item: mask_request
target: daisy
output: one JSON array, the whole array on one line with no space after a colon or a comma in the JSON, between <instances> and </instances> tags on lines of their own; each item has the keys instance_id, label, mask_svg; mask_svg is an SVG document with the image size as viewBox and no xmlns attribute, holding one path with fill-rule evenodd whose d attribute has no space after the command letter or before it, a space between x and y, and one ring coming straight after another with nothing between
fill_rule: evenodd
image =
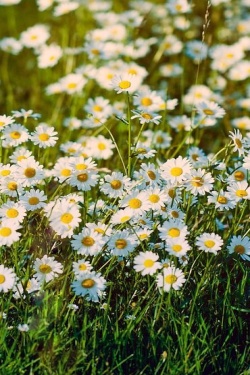
<instances>
[{"instance_id":1,"label":"daisy","mask_svg":"<svg viewBox=\"0 0 250 375\"><path fill-rule=\"evenodd\" d=\"M48 217L51 226L55 232L63 238L70 237L73 235L73 231L79 226L81 219L79 210L77 206L70 204L65 199L55 203L51 201L44 209L47 217Z\"/></svg>"},{"instance_id":2,"label":"daisy","mask_svg":"<svg viewBox=\"0 0 250 375\"><path fill-rule=\"evenodd\" d=\"M136 114L131 117L132 120L138 117L140 124L151 123L151 122L157 125L160 123L160 119L163 117L160 115L158 115L155 113L147 111L143 111L139 113L139 112L132 110L132 112Z\"/></svg>"},{"instance_id":3,"label":"daisy","mask_svg":"<svg viewBox=\"0 0 250 375\"><path fill-rule=\"evenodd\" d=\"M227 247L228 253L231 254L235 253L237 254L244 260L250 261L250 238L238 235L237 237L236 235L232 237L230 243Z\"/></svg>"},{"instance_id":4,"label":"daisy","mask_svg":"<svg viewBox=\"0 0 250 375\"><path fill-rule=\"evenodd\" d=\"M246 199L249 200L250 198L250 189L249 185L247 181L242 181L238 182L233 182L227 187L227 191L229 192L230 199L236 202L239 202Z\"/></svg>"},{"instance_id":5,"label":"daisy","mask_svg":"<svg viewBox=\"0 0 250 375\"><path fill-rule=\"evenodd\" d=\"M10 155L9 159L11 163L15 164L19 161L23 159L27 159L32 156L32 155L31 151L28 150L24 147L20 147L16 149L15 149L11 155Z\"/></svg>"},{"instance_id":6,"label":"daisy","mask_svg":"<svg viewBox=\"0 0 250 375\"><path fill-rule=\"evenodd\" d=\"M175 202L172 203L167 205L168 206L163 206L161 207L161 211L160 213L163 218L167 219L171 218L174 219L178 219L184 222L186 214L182 211L181 210Z\"/></svg>"},{"instance_id":7,"label":"daisy","mask_svg":"<svg viewBox=\"0 0 250 375\"><path fill-rule=\"evenodd\" d=\"M30 328L28 324L18 324L17 329L21 332L28 332Z\"/></svg>"},{"instance_id":8,"label":"daisy","mask_svg":"<svg viewBox=\"0 0 250 375\"><path fill-rule=\"evenodd\" d=\"M101 135L100 135L96 137L91 137L91 139L89 139L88 145L88 149L90 149L91 155L93 157L98 160L106 160L110 158L113 154L113 148L115 148L115 146L111 139L108 139Z\"/></svg>"},{"instance_id":9,"label":"daisy","mask_svg":"<svg viewBox=\"0 0 250 375\"><path fill-rule=\"evenodd\" d=\"M76 276L77 277L82 275L87 272L92 271L93 268L91 264L87 261L83 259L81 259L76 262L73 262L73 271Z\"/></svg>"},{"instance_id":10,"label":"daisy","mask_svg":"<svg viewBox=\"0 0 250 375\"><path fill-rule=\"evenodd\" d=\"M179 219L168 219L170 220L164 222L163 225L158 228L160 233L160 235L159 233L161 239L167 241L174 238L175 239L179 238L180 239L184 239L188 233L188 229L186 225Z\"/></svg>"},{"instance_id":11,"label":"daisy","mask_svg":"<svg viewBox=\"0 0 250 375\"><path fill-rule=\"evenodd\" d=\"M132 150L134 154L137 158L138 159L142 160L143 159L148 159L154 157L156 153L156 150L152 149L153 148L141 142L138 142L135 148L132 148Z\"/></svg>"},{"instance_id":12,"label":"daisy","mask_svg":"<svg viewBox=\"0 0 250 375\"><path fill-rule=\"evenodd\" d=\"M199 250L203 250L201 251L212 253L216 255L223 245L223 241L221 237L217 234L213 233L204 233L199 236L196 239L195 243Z\"/></svg>"},{"instance_id":13,"label":"daisy","mask_svg":"<svg viewBox=\"0 0 250 375\"><path fill-rule=\"evenodd\" d=\"M72 158L67 156L66 157L62 157L58 159L51 172L54 177L61 183L62 183L68 180L73 173L74 169L74 167L72 163Z\"/></svg>"},{"instance_id":14,"label":"daisy","mask_svg":"<svg viewBox=\"0 0 250 375\"><path fill-rule=\"evenodd\" d=\"M30 137L30 136L27 130L23 125L13 123L15 124L9 124L11 125L5 127L2 132L3 146L6 147L15 147L27 141Z\"/></svg>"},{"instance_id":15,"label":"daisy","mask_svg":"<svg viewBox=\"0 0 250 375\"><path fill-rule=\"evenodd\" d=\"M73 236L71 241L71 245L73 249L77 251L78 254L83 255L96 255L101 252L102 249L105 243L105 239L102 234L99 233L89 228L83 228L81 232L78 234Z\"/></svg>"},{"instance_id":16,"label":"daisy","mask_svg":"<svg viewBox=\"0 0 250 375\"><path fill-rule=\"evenodd\" d=\"M168 266L170 267L165 267L163 268L163 272L157 276L157 287L159 288L160 292L169 292L172 288L175 290L179 290L185 282L186 281L184 273L178 268L172 267L174 266Z\"/></svg>"},{"instance_id":17,"label":"daisy","mask_svg":"<svg viewBox=\"0 0 250 375\"><path fill-rule=\"evenodd\" d=\"M173 15L187 13L191 11L191 7L187 0L168 0L167 3L167 9L169 10L170 14L175 14Z\"/></svg>"},{"instance_id":18,"label":"daisy","mask_svg":"<svg viewBox=\"0 0 250 375\"><path fill-rule=\"evenodd\" d=\"M193 40L186 43L186 55L190 57L196 63L200 62L202 60L206 59L208 50L208 46L203 42L199 40Z\"/></svg>"},{"instance_id":19,"label":"daisy","mask_svg":"<svg viewBox=\"0 0 250 375\"><path fill-rule=\"evenodd\" d=\"M48 282L59 276L63 271L62 268L62 264L56 261L54 257L49 257L45 255L40 259L41 258L36 258L35 262L33 267L35 272L34 277L40 282Z\"/></svg>"},{"instance_id":20,"label":"daisy","mask_svg":"<svg viewBox=\"0 0 250 375\"><path fill-rule=\"evenodd\" d=\"M47 9L48 8L53 5L54 1L55 0L36 0L36 1L38 8L39 11L43 11Z\"/></svg>"},{"instance_id":21,"label":"daisy","mask_svg":"<svg viewBox=\"0 0 250 375\"><path fill-rule=\"evenodd\" d=\"M16 175L17 182L21 183L23 187L29 187L38 184L42 182L44 177L44 173L43 166L38 163L33 157L29 157L31 158L19 160L17 164L18 167Z\"/></svg>"},{"instance_id":22,"label":"daisy","mask_svg":"<svg viewBox=\"0 0 250 375\"><path fill-rule=\"evenodd\" d=\"M167 195L167 198L166 203L176 203L176 204L181 202L182 200L181 194L181 190L176 186L173 184L169 182L167 182L164 186L164 191Z\"/></svg>"},{"instance_id":23,"label":"daisy","mask_svg":"<svg viewBox=\"0 0 250 375\"><path fill-rule=\"evenodd\" d=\"M20 201L16 203L10 200L7 200L0 208L0 217L14 223L16 222L18 223L22 223L23 220L26 215L26 210L24 206L22 205Z\"/></svg>"},{"instance_id":24,"label":"daisy","mask_svg":"<svg viewBox=\"0 0 250 375\"><path fill-rule=\"evenodd\" d=\"M103 293L106 287L106 281L101 275L101 273L97 273L92 271L93 272L86 272L81 275L78 276L76 280L73 281L72 285L71 285L74 292L77 296L81 296L86 297L87 301L99 302L99 300L103 295Z\"/></svg>"},{"instance_id":25,"label":"daisy","mask_svg":"<svg viewBox=\"0 0 250 375\"><path fill-rule=\"evenodd\" d=\"M244 157L243 162L243 167L248 170L250 170L250 153Z\"/></svg>"},{"instance_id":26,"label":"daisy","mask_svg":"<svg viewBox=\"0 0 250 375\"><path fill-rule=\"evenodd\" d=\"M141 229L139 226L140 229L136 229L136 235L140 241L142 241L149 240L150 238L151 233L153 233L153 230L146 227ZM133 226L136 226L136 224L132 223Z\"/></svg>"},{"instance_id":27,"label":"daisy","mask_svg":"<svg viewBox=\"0 0 250 375\"><path fill-rule=\"evenodd\" d=\"M21 233L17 231L20 227L20 226L18 222L14 222L10 220L6 219L3 219L0 224L0 246L5 246L3 245L9 246L18 241L21 235Z\"/></svg>"},{"instance_id":28,"label":"daisy","mask_svg":"<svg viewBox=\"0 0 250 375\"><path fill-rule=\"evenodd\" d=\"M91 188L97 185L99 177L97 171L93 170L86 169L82 171L78 170L73 171L71 175L69 177L67 183L72 186L77 188L78 190L83 191L87 191L91 190Z\"/></svg>"},{"instance_id":29,"label":"daisy","mask_svg":"<svg viewBox=\"0 0 250 375\"><path fill-rule=\"evenodd\" d=\"M191 120L188 116L184 115L180 116L178 116L172 117L169 121L169 125L170 125L172 129L176 130L177 132L184 131L189 131L191 128L191 124L192 124Z\"/></svg>"},{"instance_id":30,"label":"daisy","mask_svg":"<svg viewBox=\"0 0 250 375\"><path fill-rule=\"evenodd\" d=\"M25 122L26 121L28 117L29 118L37 119L41 117L41 114L37 113L33 113L33 110L26 110L22 108L23 109L21 109L17 111L12 111L13 117L16 118L24 118Z\"/></svg>"},{"instance_id":31,"label":"daisy","mask_svg":"<svg viewBox=\"0 0 250 375\"><path fill-rule=\"evenodd\" d=\"M0 49L3 51L10 53L14 55L18 55L21 51L23 47L21 43L16 39L12 37L5 37L0 40Z\"/></svg>"},{"instance_id":32,"label":"daisy","mask_svg":"<svg viewBox=\"0 0 250 375\"><path fill-rule=\"evenodd\" d=\"M143 180L145 182L145 186L153 187L157 187L161 185L162 181L161 176L158 170L153 163L147 163L149 164L143 163L142 163L140 168L139 171L135 171L134 174L135 179L138 180L139 178Z\"/></svg>"},{"instance_id":33,"label":"daisy","mask_svg":"<svg viewBox=\"0 0 250 375\"><path fill-rule=\"evenodd\" d=\"M56 65L63 54L63 50L60 46L55 44L52 44L48 46L44 45L40 48L38 58L38 66L40 69L44 69L50 67L52 67Z\"/></svg>"},{"instance_id":34,"label":"daisy","mask_svg":"<svg viewBox=\"0 0 250 375\"><path fill-rule=\"evenodd\" d=\"M192 250L191 249L188 243L185 239L175 238L170 238L172 239L168 239L166 243L166 248L165 248L169 255L173 255L179 258L180 258L186 255L188 251Z\"/></svg>"},{"instance_id":35,"label":"daisy","mask_svg":"<svg viewBox=\"0 0 250 375\"><path fill-rule=\"evenodd\" d=\"M213 203L215 204L215 208L219 210L219 211L228 210L229 210L235 207L236 205L236 204L235 200L232 200L230 194L227 192L221 191L219 192L215 191L211 191L210 194L212 194L208 196L208 204Z\"/></svg>"},{"instance_id":36,"label":"daisy","mask_svg":"<svg viewBox=\"0 0 250 375\"><path fill-rule=\"evenodd\" d=\"M194 168L198 168L208 165L208 160L203 150L197 147L193 146L189 148L187 152L187 156L191 163Z\"/></svg>"},{"instance_id":37,"label":"daisy","mask_svg":"<svg viewBox=\"0 0 250 375\"><path fill-rule=\"evenodd\" d=\"M239 130L240 129L236 129L232 132L229 132L229 138L231 138L233 143L233 151L238 153L239 156L245 156L243 155L247 152L246 147L247 146L246 139L244 139L242 135Z\"/></svg>"},{"instance_id":38,"label":"daisy","mask_svg":"<svg viewBox=\"0 0 250 375\"><path fill-rule=\"evenodd\" d=\"M38 24L37 25L30 27L26 30L21 33L20 36L20 41L23 46L29 48L36 48L41 46L49 39L50 35L48 28L46 25Z\"/></svg>"},{"instance_id":39,"label":"daisy","mask_svg":"<svg viewBox=\"0 0 250 375\"><path fill-rule=\"evenodd\" d=\"M15 121L16 120L12 117L14 116L0 115L0 130L2 130L5 126L13 124Z\"/></svg>"},{"instance_id":40,"label":"daisy","mask_svg":"<svg viewBox=\"0 0 250 375\"><path fill-rule=\"evenodd\" d=\"M191 171L191 165L190 161L186 158L182 158L181 156L176 157L178 158L173 158L168 160L163 164L162 164L160 168L162 177L169 182L174 183L181 183L187 179Z\"/></svg>"},{"instance_id":41,"label":"daisy","mask_svg":"<svg viewBox=\"0 0 250 375\"><path fill-rule=\"evenodd\" d=\"M114 225L127 223L128 222L133 218L133 215L129 207L126 207L128 208L118 210L117 212L112 215L110 219L110 223Z\"/></svg>"},{"instance_id":42,"label":"daisy","mask_svg":"<svg viewBox=\"0 0 250 375\"><path fill-rule=\"evenodd\" d=\"M0 192L10 197L18 197L22 194L24 189L21 182L19 180L18 182L11 176L12 177L8 177L1 180L3 181L0 181Z\"/></svg>"},{"instance_id":43,"label":"daisy","mask_svg":"<svg viewBox=\"0 0 250 375\"><path fill-rule=\"evenodd\" d=\"M131 234L131 232L127 230L120 230L122 231L118 231L113 235L111 236L107 245L108 245L108 249L111 251L112 255L118 256L122 256L122 257L126 256L134 250L138 244L138 241L135 235Z\"/></svg>"},{"instance_id":44,"label":"daisy","mask_svg":"<svg viewBox=\"0 0 250 375\"><path fill-rule=\"evenodd\" d=\"M149 201L149 206L153 211L157 211L161 210L161 207L163 207L165 202L167 201L167 194L163 191L158 188L158 187L154 187L156 188L153 188L146 190L146 198L148 203Z\"/></svg>"},{"instance_id":45,"label":"daisy","mask_svg":"<svg viewBox=\"0 0 250 375\"><path fill-rule=\"evenodd\" d=\"M64 1L55 6L55 7L53 11L53 15L56 17L66 14L73 11L77 9L80 5L78 2L74 1Z\"/></svg>"},{"instance_id":46,"label":"daisy","mask_svg":"<svg viewBox=\"0 0 250 375\"><path fill-rule=\"evenodd\" d=\"M240 165L243 163L239 162L241 163L236 163L233 170L230 170L230 173L228 177L227 178L227 182L231 183L232 182L237 182L246 181L247 179L247 169L246 169Z\"/></svg>"},{"instance_id":47,"label":"daisy","mask_svg":"<svg viewBox=\"0 0 250 375\"><path fill-rule=\"evenodd\" d=\"M80 93L82 90L87 81L86 80L81 74L71 73L66 76L61 78L59 82L61 86L62 91L63 91L70 95L77 93Z\"/></svg>"},{"instance_id":48,"label":"daisy","mask_svg":"<svg viewBox=\"0 0 250 375\"><path fill-rule=\"evenodd\" d=\"M5 267L1 263L0 268L0 292L4 292L5 293L12 289L13 289L14 286L16 281L16 275L13 270L13 269Z\"/></svg>"},{"instance_id":49,"label":"daisy","mask_svg":"<svg viewBox=\"0 0 250 375\"><path fill-rule=\"evenodd\" d=\"M95 115L100 115L101 113L104 118L108 118L113 112L112 107L110 104L109 100L102 97L96 97L95 99L89 98L85 106L84 105L84 109L87 113Z\"/></svg>"},{"instance_id":50,"label":"daisy","mask_svg":"<svg viewBox=\"0 0 250 375\"><path fill-rule=\"evenodd\" d=\"M133 98L134 105L137 106L140 111L155 111L158 107L158 102L162 100L160 96L155 92L157 91L151 91L150 89L146 88L137 92L137 93Z\"/></svg>"},{"instance_id":51,"label":"daisy","mask_svg":"<svg viewBox=\"0 0 250 375\"><path fill-rule=\"evenodd\" d=\"M144 252L140 252L134 259L134 267L133 267L136 271L137 272L141 272L142 276L149 275L147 274L152 275L160 268L161 268L161 263L156 261L159 259L159 256L151 251L148 251Z\"/></svg>"},{"instance_id":52,"label":"daisy","mask_svg":"<svg viewBox=\"0 0 250 375\"><path fill-rule=\"evenodd\" d=\"M211 191L213 187L214 179L211 174L211 173L199 168L200 169L194 170L191 172L190 177L185 183L186 189L188 191L192 194L196 196L197 195L205 195L206 193Z\"/></svg>"},{"instance_id":53,"label":"daisy","mask_svg":"<svg viewBox=\"0 0 250 375\"><path fill-rule=\"evenodd\" d=\"M36 128L34 132L32 133L31 134L30 138L33 143L33 144L37 145L41 148L53 147L58 139L57 135L59 134L55 131L54 132L54 127L50 127L45 123L40 123Z\"/></svg>"},{"instance_id":54,"label":"daisy","mask_svg":"<svg viewBox=\"0 0 250 375\"><path fill-rule=\"evenodd\" d=\"M129 179L126 175L125 177L121 172L112 172L112 174L110 175L106 175L102 181L100 183L100 189L103 193L111 198L117 198L123 196L124 192L128 186L129 181L130 183L130 177Z\"/></svg>"},{"instance_id":55,"label":"daisy","mask_svg":"<svg viewBox=\"0 0 250 375\"><path fill-rule=\"evenodd\" d=\"M169 134L169 133L161 131L162 130L158 130L154 132L153 132L151 137L153 146L158 149L166 149L170 146L172 139L172 138Z\"/></svg>"},{"instance_id":56,"label":"daisy","mask_svg":"<svg viewBox=\"0 0 250 375\"><path fill-rule=\"evenodd\" d=\"M150 209L150 205L148 201L147 200L147 196L146 192L137 190L124 197L121 203L121 207L129 207L134 216L135 215L140 215L144 212Z\"/></svg>"},{"instance_id":57,"label":"daisy","mask_svg":"<svg viewBox=\"0 0 250 375\"><path fill-rule=\"evenodd\" d=\"M226 113L225 110L216 103L215 102L206 100L207 101L202 101L197 104L196 103L196 108L199 114L204 117L208 117L211 119L222 118L225 114Z\"/></svg>"},{"instance_id":58,"label":"daisy","mask_svg":"<svg viewBox=\"0 0 250 375\"><path fill-rule=\"evenodd\" d=\"M24 206L27 211L34 211L38 209L44 208L46 205L47 197L44 193L44 192L38 189L30 189L30 190L25 192L25 193L20 196L20 203Z\"/></svg>"},{"instance_id":59,"label":"daisy","mask_svg":"<svg viewBox=\"0 0 250 375\"><path fill-rule=\"evenodd\" d=\"M141 80L138 76L129 74L127 73L122 73L124 74L116 75L114 76L112 80L112 86L115 91L119 94L123 92L133 93L134 92L137 90L140 84Z\"/></svg>"}]
</instances>

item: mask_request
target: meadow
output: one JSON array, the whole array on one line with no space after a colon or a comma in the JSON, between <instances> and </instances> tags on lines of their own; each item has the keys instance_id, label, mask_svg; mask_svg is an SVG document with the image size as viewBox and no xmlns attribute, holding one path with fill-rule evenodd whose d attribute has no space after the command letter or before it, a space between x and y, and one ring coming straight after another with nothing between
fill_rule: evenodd
<instances>
[{"instance_id":1,"label":"meadow","mask_svg":"<svg viewBox=\"0 0 250 375\"><path fill-rule=\"evenodd\" d=\"M250 0L125 0L0 0L0 309L0 374L7 375L230 375L250 375L250 215Z\"/></svg>"}]
</instances>

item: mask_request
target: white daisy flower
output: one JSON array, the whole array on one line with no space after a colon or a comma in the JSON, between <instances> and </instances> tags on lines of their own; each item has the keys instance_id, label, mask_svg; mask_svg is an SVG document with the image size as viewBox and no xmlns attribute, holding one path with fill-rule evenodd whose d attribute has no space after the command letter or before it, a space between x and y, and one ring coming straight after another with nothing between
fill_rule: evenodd
<instances>
[{"instance_id":1,"label":"white daisy flower","mask_svg":"<svg viewBox=\"0 0 250 375\"><path fill-rule=\"evenodd\" d=\"M163 273L158 275L157 278L157 286L162 294L162 292L170 292L171 289L177 290L181 289L182 286L185 282L186 281L184 273L178 268L172 267L174 266L170 266L168 267L164 267L163 269Z\"/></svg>"},{"instance_id":2,"label":"white daisy flower","mask_svg":"<svg viewBox=\"0 0 250 375\"><path fill-rule=\"evenodd\" d=\"M101 275L101 273L91 272L88 271L78 276L76 280L72 282L72 288L74 292L77 296L81 296L86 297L87 301L99 302L99 300L103 295L103 293L106 287L106 280Z\"/></svg>"},{"instance_id":3,"label":"white daisy flower","mask_svg":"<svg viewBox=\"0 0 250 375\"><path fill-rule=\"evenodd\" d=\"M134 259L134 267L133 267L136 271L137 272L141 272L142 276L148 275L146 274L153 275L160 267L161 269L161 263L156 261L159 259L159 256L151 251L148 251L144 252L140 252Z\"/></svg>"},{"instance_id":4,"label":"white daisy flower","mask_svg":"<svg viewBox=\"0 0 250 375\"><path fill-rule=\"evenodd\" d=\"M40 282L48 282L59 276L63 271L62 268L62 264L56 261L54 257L49 257L45 255L40 259L41 258L36 258L35 262L33 267L35 272L34 277Z\"/></svg>"},{"instance_id":5,"label":"white daisy flower","mask_svg":"<svg viewBox=\"0 0 250 375\"><path fill-rule=\"evenodd\" d=\"M14 286L16 281L16 275L13 270L13 269L5 267L1 263L0 268L0 292L4 292L5 293L13 289Z\"/></svg>"}]
</instances>

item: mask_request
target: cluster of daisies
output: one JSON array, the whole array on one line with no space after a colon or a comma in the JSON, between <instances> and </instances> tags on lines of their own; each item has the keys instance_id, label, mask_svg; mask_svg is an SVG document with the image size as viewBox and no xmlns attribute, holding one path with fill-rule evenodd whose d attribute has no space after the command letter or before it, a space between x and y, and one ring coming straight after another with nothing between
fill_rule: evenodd
<instances>
[{"instance_id":1,"label":"cluster of daisies","mask_svg":"<svg viewBox=\"0 0 250 375\"><path fill-rule=\"evenodd\" d=\"M3 256L0 268L0 292L12 292L15 299L24 298L30 293L38 293L54 279L63 280L69 276L73 294L94 302L103 300L114 266L123 260L135 272L152 280L161 293L180 289L186 281L186 272L199 254L208 253L215 255L223 251L246 261L250 261L250 239L247 227L247 214L249 210L250 189L249 185L250 149L249 86L241 87L241 93L231 93L230 84L235 81L244 82L250 75L250 66L246 56L250 48L249 23L237 19L231 23L231 32L238 31L239 39L230 45L222 42L209 48L204 41L197 40L189 18L194 10L186 0L170 0L158 5L149 2L131 1L129 10L119 13L112 11L112 2L94 0L87 4L97 27L86 33L79 46L67 47L49 42L52 34L48 24L37 24L22 31L19 38L6 37L0 40L0 50L17 56L29 48L33 53L38 69L56 69L65 57L84 58L86 62L44 88L45 95L72 96L82 100L79 116L65 115L61 124L40 122L40 114L24 109L0 116L1 147L0 182L1 203L0 210L0 244ZM181 99L185 114L177 115L179 99L169 97L166 79L180 80L184 67L175 62L183 52L195 68L205 59L209 61L211 72L204 84L190 85ZM192 137L196 130L203 131L206 138L206 130L221 125L230 111L228 103L234 102L235 113L245 114L230 118L229 144L217 154L207 154ZM38 11L57 17L70 13L79 16L84 6L81 1L59 0L36 0ZM51 245L48 249L39 244L39 258L31 252L27 240L29 234L36 238L36 232L44 231L44 237L49 236ZM157 69L159 88L153 90L145 82L154 72L137 61L153 52L152 67ZM28 251L28 266L17 270L10 264L9 247L17 252L21 263L27 255L21 250L24 244ZM133 31L142 27L149 17L151 23L157 19L151 30L153 37L137 37ZM122 124L126 129L127 138L120 146L119 133L114 133L111 124ZM53 251L60 242L64 248L65 265ZM83 94L89 85L98 88L98 94L86 98ZM19 4L22 0L0 0L0 6ZM179 34L192 35L185 44L174 33L175 29ZM50 157L50 150L58 149L56 160ZM242 7L249 11L249 1L242 0ZM211 6L217 6L224 1L214 0ZM206 17L210 16L208 5ZM32 228L31 235L27 228Z\"/></svg>"}]
</instances>

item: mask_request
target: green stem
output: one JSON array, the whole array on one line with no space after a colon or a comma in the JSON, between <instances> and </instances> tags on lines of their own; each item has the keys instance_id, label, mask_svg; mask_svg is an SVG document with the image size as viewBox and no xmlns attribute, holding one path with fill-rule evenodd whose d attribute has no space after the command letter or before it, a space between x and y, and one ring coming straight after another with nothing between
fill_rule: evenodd
<instances>
[{"instance_id":1,"label":"green stem","mask_svg":"<svg viewBox=\"0 0 250 375\"><path fill-rule=\"evenodd\" d=\"M128 153L127 170L127 174L130 178L131 176L131 131L132 133L131 124L131 116L130 99L128 92L127 94L127 108L128 126Z\"/></svg>"}]
</instances>

